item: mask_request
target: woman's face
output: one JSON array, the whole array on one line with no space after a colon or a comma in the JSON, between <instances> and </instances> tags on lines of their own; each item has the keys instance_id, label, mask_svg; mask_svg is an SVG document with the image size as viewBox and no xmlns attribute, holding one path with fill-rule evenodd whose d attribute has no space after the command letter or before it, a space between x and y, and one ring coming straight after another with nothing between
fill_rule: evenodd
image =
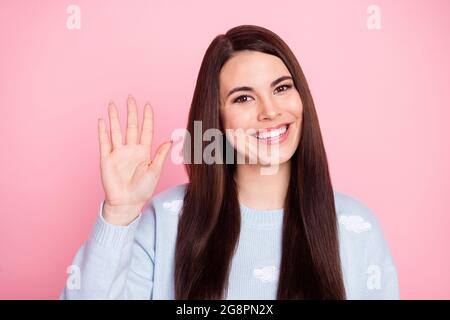
<instances>
[{"instance_id":1,"label":"woman's face","mask_svg":"<svg viewBox=\"0 0 450 320\"><path fill-rule=\"evenodd\" d=\"M289 161L297 148L300 138L303 106L299 93L295 87L290 73L282 60L275 56L255 51L246 50L239 52L225 63L220 72L220 112L229 143L243 156L247 164L250 155L260 164L279 164ZM230 128L235 136L230 135Z\"/></svg>"}]
</instances>

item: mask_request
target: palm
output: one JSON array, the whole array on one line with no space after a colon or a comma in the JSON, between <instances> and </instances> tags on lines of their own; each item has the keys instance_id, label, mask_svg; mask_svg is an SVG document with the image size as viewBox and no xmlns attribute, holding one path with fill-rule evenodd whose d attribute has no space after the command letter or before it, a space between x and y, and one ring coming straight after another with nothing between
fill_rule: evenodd
<instances>
[{"instance_id":1,"label":"palm","mask_svg":"<svg viewBox=\"0 0 450 320\"><path fill-rule=\"evenodd\" d=\"M137 107L133 98L129 96L128 101L127 134L126 139L126 144L122 144L122 137L120 131L120 125L117 110L112 102L109 107L109 113L111 128L112 149L109 143L103 119L99 119L100 157L101 176L105 194L105 202L112 206L135 206L142 207L145 203L152 195L156 187L159 178L162 165L171 143L166 143L160 146L156 155L152 162L151 157L151 147L153 132L153 113L150 105L148 103L144 108L144 117L141 138L138 142L138 134Z\"/></svg>"},{"instance_id":2,"label":"palm","mask_svg":"<svg viewBox=\"0 0 450 320\"><path fill-rule=\"evenodd\" d=\"M150 151L146 148L142 146L137 145L135 146L124 146L113 151L110 155L102 164L102 177L105 187L105 192L110 204L113 205L125 203L132 205L140 204L145 201L148 196L154 190L154 180L145 170L141 170L144 164L149 164L149 155Z\"/></svg>"}]
</instances>

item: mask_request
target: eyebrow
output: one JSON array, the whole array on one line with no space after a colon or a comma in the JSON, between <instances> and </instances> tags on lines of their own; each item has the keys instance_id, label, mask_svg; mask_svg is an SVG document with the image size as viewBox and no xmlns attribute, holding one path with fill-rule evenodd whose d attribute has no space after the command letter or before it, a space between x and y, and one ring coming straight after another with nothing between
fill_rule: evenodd
<instances>
[{"instance_id":1,"label":"eyebrow","mask_svg":"<svg viewBox=\"0 0 450 320\"><path fill-rule=\"evenodd\" d=\"M244 86L240 86L242 87L238 87L231 89L227 95L227 98L232 94L238 91L249 91L254 92L254 90L252 87ZM272 82L270 86L273 87L277 85L279 83L285 80L290 79L292 80L292 77L288 76L282 76Z\"/></svg>"}]
</instances>

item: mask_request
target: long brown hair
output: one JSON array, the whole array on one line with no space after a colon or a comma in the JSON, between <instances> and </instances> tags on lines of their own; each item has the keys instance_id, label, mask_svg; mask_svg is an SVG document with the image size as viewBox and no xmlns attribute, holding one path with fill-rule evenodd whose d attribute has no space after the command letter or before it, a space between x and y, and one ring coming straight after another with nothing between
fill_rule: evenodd
<instances>
[{"instance_id":1,"label":"long brown hair","mask_svg":"<svg viewBox=\"0 0 450 320\"><path fill-rule=\"evenodd\" d=\"M224 130L219 112L219 74L223 64L239 50L253 50L277 56L282 60L290 72L303 104L303 116L300 141L297 149L291 159L291 175L284 207L282 245L282 254L279 276L277 299L346 299L339 253L339 242L333 193L326 154L312 97L302 70L295 56L285 42L273 32L262 27L250 25L241 25L231 29L225 34L216 36L207 49L200 67L188 119L187 132L194 138L194 121L201 121L202 131L213 128ZM227 284L231 263L240 234L240 210L234 176L236 164L220 164L195 163L186 149L190 144L185 144L185 165L189 180L185 192L183 205L178 227L175 256L175 299L224 299L228 288ZM223 134L223 156L228 142ZM205 148L206 142L201 140L200 145Z\"/></svg>"}]
</instances>

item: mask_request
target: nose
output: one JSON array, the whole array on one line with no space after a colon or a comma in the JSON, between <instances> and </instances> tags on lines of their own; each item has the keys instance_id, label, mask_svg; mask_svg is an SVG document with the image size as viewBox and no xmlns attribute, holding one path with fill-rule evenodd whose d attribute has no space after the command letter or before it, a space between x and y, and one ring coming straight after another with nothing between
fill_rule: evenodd
<instances>
[{"instance_id":1,"label":"nose","mask_svg":"<svg viewBox=\"0 0 450 320\"><path fill-rule=\"evenodd\" d=\"M265 100L267 101L262 101L260 104L260 110L258 114L258 119L259 121L272 120L276 118L276 117L280 115L280 111L275 104L270 101L271 100Z\"/></svg>"}]
</instances>

